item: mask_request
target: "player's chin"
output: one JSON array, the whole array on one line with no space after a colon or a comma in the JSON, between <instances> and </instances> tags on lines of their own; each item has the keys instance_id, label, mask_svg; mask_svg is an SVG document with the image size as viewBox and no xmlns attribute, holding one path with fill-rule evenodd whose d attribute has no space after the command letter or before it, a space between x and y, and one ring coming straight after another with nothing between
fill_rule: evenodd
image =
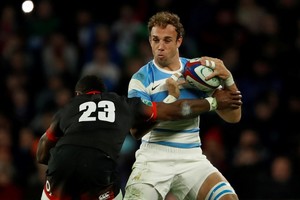
<instances>
[{"instance_id":1,"label":"player's chin","mask_svg":"<svg viewBox=\"0 0 300 200\"><path fill-rule=\"evenodd\" d=\"M160 54L156 56L157 60L161 61L162 62L166 60L166 57L163 55Z\"/></svg>"},{"instance_id":2,"label":"player's chin","mask_svg":"<svg viewBox=\"0 0 300 200\"><path fill-rule=\"evenodd\" d=\"M158 64L163 67L166 66L168 66L169 62L168 64L167 59L165 56L157 56L155 60L157 63Z\"/></svg>"}]
</instances>

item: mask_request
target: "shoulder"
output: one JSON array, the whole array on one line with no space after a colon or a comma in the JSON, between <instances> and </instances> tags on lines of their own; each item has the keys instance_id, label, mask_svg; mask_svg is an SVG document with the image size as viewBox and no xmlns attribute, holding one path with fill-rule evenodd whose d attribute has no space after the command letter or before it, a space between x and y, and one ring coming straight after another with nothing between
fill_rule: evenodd
<instances>
[{"instance_id":1,"label":"shoulder","mask_svg":"<svg viewBox=\"0 0 300 200\"><path fill-rule=\"evenodd\" d=\"M103 92L105 93L101 93L103 94L101 95L103 99L115 100L119 100L123 97L122 96L117 94L118 93L112 92Z\"/></svg>"},{"instance_id":2,"label":"shoulder","mask_svg":"<svg viewBox=\"0 0 300 200\"><path fill-rule=\"evenodd\" d=\"M139 76L148 76L146 75L153 71L154 67L155 67L152 59L151 61L150 61L141 67L138 71L133 74L132 78L138 79L142 78Z\"/></svg>"},{"instance_id":3,"label":"shoulder","mask_svg":"<svg viewBox=\"0 0 300 200\"><path fill-rule=\"evenodd\" d=\"M128 97L124 95L120 95L114 92L107 92L102 94L102 99L110 100L116 102L121 102L126 103L124 102L132 104L133 102L137 102L141 101L140 98L136 97L132 98L128 98Z\"/></svg>"},{"instance_id":4,"label":"shoulder","mask_svg":"<svg viewBox=\"0 0 300 200\"><path fill-rule=\"evenodd\" d=\"M132 111L133 111L139 108L143 103L140 97L129 97L122 95L118 95L117 93L109 92L111 93L106 93L106 98L110 100L115 102L116 103L120 106L120 105L127 106L131 107Z\"/></svg>"},{"instance_id":5,"label":"shoulder","mask_svg":"<svg viewBox=\"0 0 300 200\"><path fill-rule=\"evenodd\" d=\"M183 65L187 65L185 64L191 59L184 57L180 57L180 60Z\"/></svg>"},{"instance_id":6,"label":"shoulder","mask_svg":"<svg viewBox=\"0 0 300 200\"><path fill-rule=\"evenodd\" d=\"M144 86L142 87L147 87L153 80L153 75L155 72L155 67L153 61L149 61L149 62L140 68L137 72L133 74L131 79L129 85L133 85L131 84L137 85L141 84Z\"/></svg>"}]
</instances>

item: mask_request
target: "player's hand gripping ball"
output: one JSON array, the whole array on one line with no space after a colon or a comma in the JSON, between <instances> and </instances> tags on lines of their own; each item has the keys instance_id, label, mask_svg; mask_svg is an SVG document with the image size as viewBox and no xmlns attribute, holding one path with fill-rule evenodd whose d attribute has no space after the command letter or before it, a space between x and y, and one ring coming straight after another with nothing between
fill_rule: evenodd
<instances>
[{"instance_id":1,"label":"player's hand gripping ball","mask_svg":"<svg viewBox=\"0 0 300 200\"><path fill-rule=\"evenodd\" d=\"M221 82L221 81L218 77L214 77L209 80L205 80L205 77L212 73L213 69L210 68L200 64L200 58L195 58L188 61L185 66L184 69L183 75L187 82L193 87L205 92L210 92L214 90L220 86Z\"/></svg>"}]
</instances>

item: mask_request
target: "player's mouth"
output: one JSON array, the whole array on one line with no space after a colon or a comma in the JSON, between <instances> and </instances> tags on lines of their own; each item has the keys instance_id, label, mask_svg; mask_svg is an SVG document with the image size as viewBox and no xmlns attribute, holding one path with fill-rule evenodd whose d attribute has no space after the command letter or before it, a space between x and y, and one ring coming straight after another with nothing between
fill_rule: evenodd
<instances>
[{"instance_id":1,"label":"player's mouth","mask_svg":"<svg viewBox=\"0 0 300 200\"><path fill-rule=\"evenodd\" d=\"M157 56L161 59L165 57L163 54L158 54Z\"/></svg>"}]
</instances>

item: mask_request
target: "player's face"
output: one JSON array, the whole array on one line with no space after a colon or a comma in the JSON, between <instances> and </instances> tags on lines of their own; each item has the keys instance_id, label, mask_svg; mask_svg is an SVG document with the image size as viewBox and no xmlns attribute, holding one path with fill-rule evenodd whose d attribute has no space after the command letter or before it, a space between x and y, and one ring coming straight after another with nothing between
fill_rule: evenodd
<instances>
[{"instance_id":1,"label":"player's face","mask_svg":"<svg viewBox=\"0 0 300 200\"><path fill-rule=\"evenodd\" d=\"M178 62L178 60L179 54L178 49L181 44L182 40L182 38L177 39L177 33L174 26L170 25L166 25L168 26L164 28L158 26L154 26L151 31L150 38L149 36L149 40L151 47L155 62L161 67L168 67L174 63L174 62Z\"/></svg>"}]
</instances>

